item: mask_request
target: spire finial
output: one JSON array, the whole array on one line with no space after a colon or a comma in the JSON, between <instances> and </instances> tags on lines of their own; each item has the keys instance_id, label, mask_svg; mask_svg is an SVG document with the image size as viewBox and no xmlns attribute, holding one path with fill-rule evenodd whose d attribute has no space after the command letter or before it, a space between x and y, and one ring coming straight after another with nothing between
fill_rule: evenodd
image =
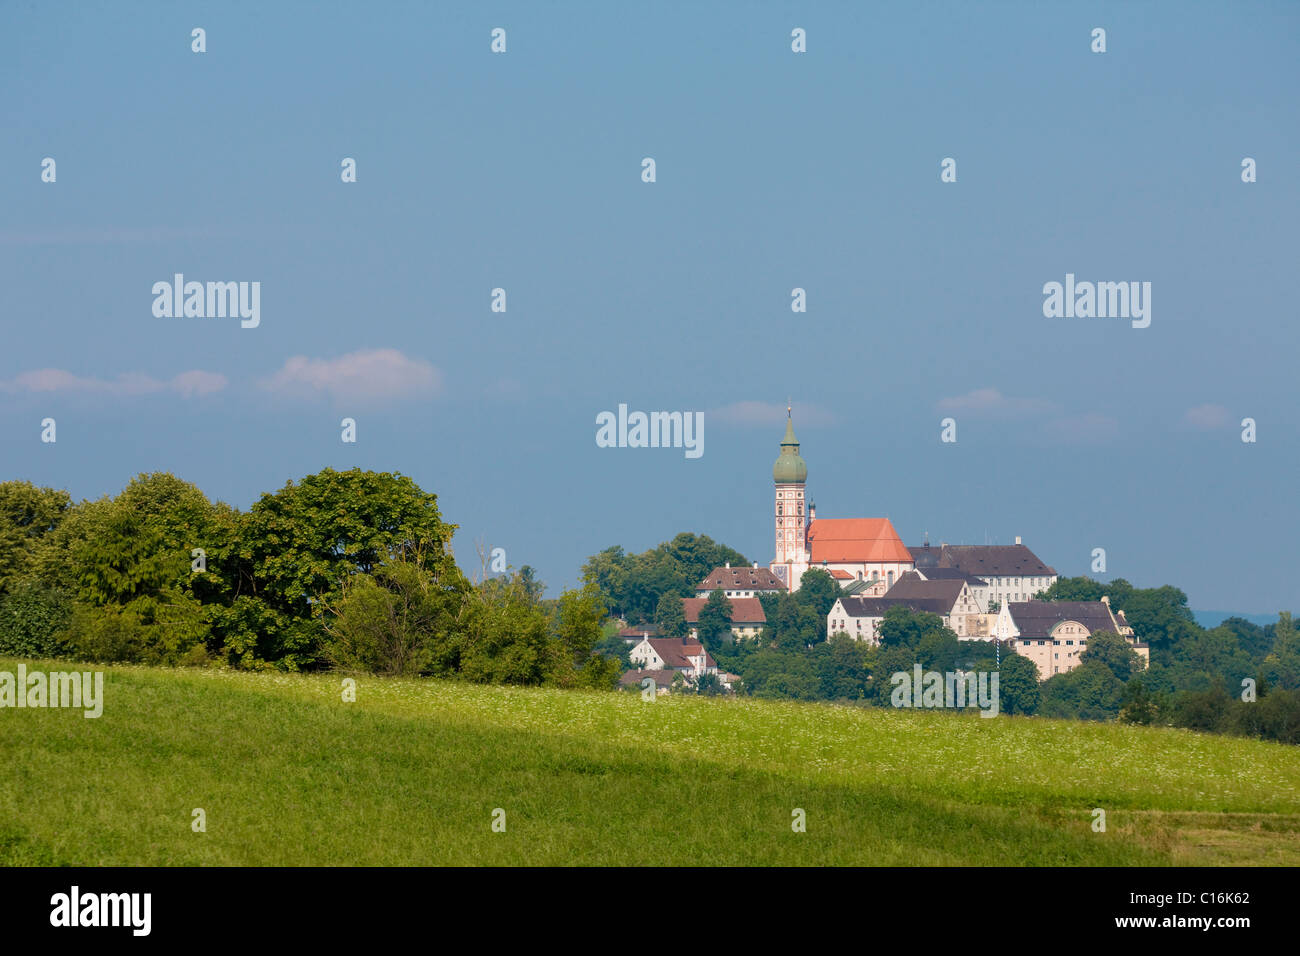
<instances>
[{"instance_id":1,"label":"spire finial","mask_svg":"<svg viewBox=\"0 0 1300 956\"><path fill-rule=\"evenodd\" d=\"M791 418L792 408L792 403L790 398L788 396L787 403L787 415L788 419Z\"/></svg>"}]
</instances>

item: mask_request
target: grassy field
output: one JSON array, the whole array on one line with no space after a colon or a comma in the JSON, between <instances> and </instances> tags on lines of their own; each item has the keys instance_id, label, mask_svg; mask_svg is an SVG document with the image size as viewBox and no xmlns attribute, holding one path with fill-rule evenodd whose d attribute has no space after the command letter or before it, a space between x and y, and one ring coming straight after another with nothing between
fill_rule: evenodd
<instances>
[{"instance_id":1,"label":"grassy field","mask_svg":"<svg viewBox=\"0 0 1300 956\"><path fill-rule=\"evenodd\" d=\"M791 865L877 864L956 865L1300 864L1300 748L1182 731L1030 719L679 697L647 703L635 695L481 687L445 682L361 678L355 703L342 702L339 676L298 676L121 667L106 669L104 714L96 720L66 710L0 709L0 865L754 864ZM1091 831L1092 809L1106 809L1106 833ZM191 830L193 808L206 811L206 833ZM792 812L806 813L806 832L792 832ZM491 829L495 808L505 811L505 833ZM63 670L63 663L27 662L29 670ZM16 671L16 661L0 659L0 670Z\"/></svg>"}]
</instances>

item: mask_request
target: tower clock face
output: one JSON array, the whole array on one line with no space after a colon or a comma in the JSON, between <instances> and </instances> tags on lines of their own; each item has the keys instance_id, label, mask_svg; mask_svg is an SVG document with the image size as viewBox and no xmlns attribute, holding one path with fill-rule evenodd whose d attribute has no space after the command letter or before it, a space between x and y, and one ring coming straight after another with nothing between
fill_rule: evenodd
<instances>
[{"instance_id":1,"label":"tower clock face","mask_svg":"<svg viewBox=\"0 0 1300 956\"><path fill-rule=\"evenodd\" d=\"M787 568L783 565L782 565L775 568L775 575L784 582L786 581L787 573Z\"/></svg>"}]
</instances>

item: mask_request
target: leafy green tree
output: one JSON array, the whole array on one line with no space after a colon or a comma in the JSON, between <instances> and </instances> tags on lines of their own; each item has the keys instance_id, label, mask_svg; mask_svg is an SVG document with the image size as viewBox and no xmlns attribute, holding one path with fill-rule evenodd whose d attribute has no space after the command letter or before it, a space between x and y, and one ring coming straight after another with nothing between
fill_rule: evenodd
<instances>
[{"instance_id":1,"label":"leafy green tree","mask_svg":"<svg viewBox=\"0 0 1300 956\"><path fill-rule=\"evenodd\" d=\"M775 647L763 647L752 654L741 674L747 693L758 698L813 700L819 699L820 689L819 677L808 656L801 651L788 651Z\"/></svg>"},{"instance_id":2,"label":"leafy green tree","mask_svg":"<svg viewBox=\"0 0 1300 956\"><path fill-rule=\"evenodd\" d=\"M1175 726L1206 732L1212 732L1224 729L1232 701L1221 683L1210 689L1202 691L1181 691L1173 696L1170 707L1170 722Z\"/></svg>"},{"instance_id":3,"label":"leafy green tree","mask_svg":"<svg viewBox=\"0 0 1300 956\"><path fill-rule=\"evenodd\" d=\"M567 590L561 594L555 618L555 634L575 665L583 665L591 656L602 635L602 625L608 613L603 603L603 595L598 587L590 583L577 590Z\"/></svg>"},{"instance_id":4,"label":"leafy green tree","mask_svg":"<svg viewBox=\"0 0 1300 956\"><path fill-rule=\"evenodd\" d=\"M1141 657L1123 637L1112 632L1098 631L1090 635L1087 648L1081 653L1079 659L1081 663L1095 661L1105 666L1121 681L1127 681L1145 666Z\"/></svg>"},{"instance_id":5,"label":"leafy green tree","mask_svg":"<svg viewBox=\"0 0 1300 956\"><path fill-rule=\"evenodd\" d=\"M470 590L458 616L456 635L458 650L457 670L461 677L472 682L530 685L556 684L573 672L570 649L551 633L551 617L542 607L528 600L525 589L517 574L506 582L491 578Z\"/></svg>"},{"instance_id":6,"label":"leafy green tree","mask_svg":"<svg viewBox=\"0 0 1300 956\"><path fill-rule=\"evenodd\" d=\"M1279 687L1289 690L1300 689L1300 638L1289 612L1281 612L1278 623L1274 627L1274 639L1272 648L1264 661L1264 672L1270 682Z\"/></svg>"},{"instance_id":7,"label":"leafy green tree","mask_svg":"<svg viewBox=\"0 0 1300 956\"><path fill-rule=\"evenodd\" d=\"M101 663L123 662L151 664L178 663L185 658L180 654L168 655L180 649L160 646L156 638L156 629L142 620L137 610L130 606L113 605L97 606L74 602L70 624L61 637L68 655L79 661ZM192 651L194 645L189 645L185 653Z\"/></svg>"},{"instance_id":8,"label":"leafy green tree","mask_svg":"<svg viewBox=\"0 0 1300 956\"><path fill-rule=\"evenodd\" d=\"M29 572L35 547L39 540L57 527L70 507L70 496L64 491L46 487L40 487L25 481L0 482L0 596L10 589L11 583Z\"/></svg>"},{"instance_id":9,"label":"leafy green tree","mask_svg":"<svg viewBox=\"0 0 1300 956\"><path fill-rule=\"evenodd\" d=\"M400 676L426 673L446 675L454 672L458 662L457 648L447 640L464 597L463 589L440 588L438 580L426 571L418 555L400 556L387 561L369 574L356 574L344 582L339 598L324 619L324 657L340 669Z\"/></svg>"},{"instance_id":10,"label":"leafy green tree","mask_svg":"<svg viewBox=\"0 0 1300 956\"><path fill-rule=\"evenodd\" d=\"M1179 690L1206 691L1221 681L1239 687L1242 678L1256 676L1260 667L1238 644L1233 629L1221 626L1207 632L1198 628L1181 638L1175 646L1155 654L1145 682L1153 692L1171 694Z\"/></svg>"},{"instance_id":11,"label":"leafy green tree","mask_svg":"<svg viewBox=\"0 0 1300 956\"><path fill-rule=\"evenodd\" d=\"M735 566L748 565L742 554L703 535L683 533L642 554L628 555L620 547L609 548L592 557L583 567L583 579L597 584L607 596L611 611L623 615L633 625L651 620L662 597L667 594L683 597L691 596L697 584L715 568L729 563Z\"/></svg>"},{"instance_id":12,"label":"leafy green tree","mask_svg":"<svg viewBox=\"0 0 1300 956\"><path fill-rule=\"evenodd\" d=\"M193 548L221 547L231 511L227 507L211 505L199 489L166 473L140 474L115 498L81 503L67 510L59 524L42 537L32 553L30 572L49 586L71 595L75 606L68 632L61 639L70 655L97 661L123 660L175 664L192 658L196 652L205 656L211 629L203 599L219 587L191 568Z\"/></svg>"},{"instance_id":13,"label":"leafy green tree","mask_svg":"<svg viewBox=\"0 0 1300 956\"><path fill-rule=\"evenodd\" d=\"M594 649L594 653L602 655L616 661L619 665L619 673L632 668L630 654L632 646L623 638L615 634L604 637L597 643Z\"/></svg>"},{"instance_id":14,"label":"leafy green tree","mask_svg":"<svg viewBox=\"0 0 1300 956\"><path fill-rule=\"evenodd\" d=\"M855 640L847 635L835 635L829 641L816 644L810 651L819 682L819 699L852 701L866 698L870 689L871 666L875 651L869 643Z\"/></svg>"},{"instance_id":15,"label":"leafy green tree","mask_svg":"<svg viewBox=\"0 0 1300 956\"><path fill-rule=\"evenodd\" d=\"M617 689L620 676L626 670L616 658L597 653L588 658L576 671L573 686L580 689L613 690Z\"/></svg>"},{"instance_id":16,"label":"leafy green tree","mask_svg":"<svg viewBox=\"0 0 1300 956\"><path fill-rule=\"evenodd\" d=\"M1239 617L1229 617L1220 624L1218 628L1231 634L1239 648L1255 661L1261 661L1271 648L1273 639L1267 629Z\"/></svg>"},{"instance_id":17,"label":"leafy green tree","mask_svg":"<svg viewBox=\"0 0 1300 956\"><path fill-rule=\"evenodd\" d=\"M787 651L800 651L825 640L826 617L817 615L815 610L800 603L795 596L787 592L782 592L774 597L760 599L765 611L766 625L759 638L760 643L780 648Z\"/></svg>"},{"instance_id":18,"label":"leafy green tree","mask_svg":"<svg viewBox=\"0 0 1300 956\"><path fill-rule=\"evenodd\" d=\"M675 593L667 593L661 596L655 611L654 620L660 627L665 636L676 638L684 638L689 631L684 612L683 599Z\"/></svg>"},{"instance_id":19,"label":"leafy green tree","mask_svg":"<svg viewBox=\"0 0 1300 956\"><path fill-rule=\"evenodd\" d=\"M67 594L38 581L21 579L13 582L7 594L0 598L0 654L28 658L57 657L65 651L65 642L60 635L68 624L72 613L72 602Z\"/></svg>"},{"instance_id":20,"label":"leafy green tree","mask_svg":"<svg viewBox=\"0 0 1300 956\"><path fill-rule=\"evenodd\" d=\"M705 604L700 610L697 623L697 631L700 641L711 652L732 643L731 622L733 607L722 589L715 589L710 594Z\"/></svg>"},{"instance_id":21,"label":"leafy green tree","mask_svg":"<svg viewBox=\"0 0 1300 956\"><path fill-rule=\"evenodd\" d=\"M1041 716L1090 720L1108 720L1118 715L1125 685L1104 664L1094 661L1079 666L1067 672L1054 675L1040 686L1041 703L1037 713Z\"/></svg>"},{"instance_id":22,"label":"leafy green tree","mask_svg":"<svg viewBox=\"0 0 1300 956\"><path fill-rule=\"evenodd\" d=\"M929 631L922 635L915 649L916 660L927 670L933 670L945 673L954 671L959 650L959 640L951 630L942 626L938 629Z\"/></svg>"},{"instance_id":23,"label":"leafy green tree","mask_svg":"<svg viewBox=\"0 0 1300 956\"><path fill-rule=\"evenodd\" d=\"M1072 601L1095 602L1106 594L1106 585L1088 578L1082 577L1058 577L1053 583L1043 594L1043 599L1049 601Z\"/></svg>"},{"instance_id":24,"label":"leafy green tree","mask_svg":"<svg viewBox=\"0 0 1300 956\"><path fill-rule=\"evenodd\" d=\"M946 631L941 616L927 612L916 612L904 607L896 605L888 609L882 619L878 629L881 645L888 647L903 647L913 649L918 647L922 637L926 634L937 631Z\"/></svg>"},{"instance_id":25,"label":"leafy green tree","mask_svg":"<svg viewBox=\"0 0 1300 956\"><path fill-rule=\"evenodd\" d=\"M459 588L462 578L448 547L456 526L442 522L434 495L423 491L407 476L354 469L340 472L329 468L262 497L239 524L238 540L219 560L229 591L231 609L216 616L213 627L225 645L230 662L246 667L266 661L290 670L316 662L323 633L320 618L325 605L336 602L346 580L354 574L370 574L383 562L415 553L440 587ZM241 596L263 602L265 610L250 614L233 607ZM263 630L253 634L238 626L251 618L258 622Z\"/></svg>"},{"instance_id":26,"label":"leafy green tree","mask_svg":"<svg viewBox=\"0 0 1300 956\"><path fill-rule=\"evenodd\" d=\"M1045 599L1056 601L1098 601L1103 595L1109 598L1111 607L1117 611L1122 610L1138 638L1151 644L1153 652L1162 652L1172 647L1182 638L1199 630L1192 613L1188 607L1186 594L1177 588L1168 585L1157 588L1137 589L1121 577L1105 585L1085 577L1059 578L1045 593Z\"/></svg>"},{"instance_id":27,"label":"leafy green tree","mask_svg":"<svg viewBox=\"0 0 1300 956\"><path fill-rule=\"evenodd\" d=\"M812 609L821 620L826 618L835 602L841 596L841 587L828 572L820 568L810 568L801 576L799 590L794 594L800 604Z\"/></svg>"},{"instance_id":28,"label":"leafy green tree","mask_svg":"<svg viewBox=\"0 0 1300 956\"><path fill-rule=\"evenodd\" d=\"M1258 707L1259 717L1259 728L1258 735L1262 738L1293 745L1300 744L1300 693L1288 690L1279 690L1260 698L1254 705L1238 701L1237 707L1240 711Z\"/></svg>"},{"instance_id":29,"label":"leafy green tree","mask_svg":"<svg viewBox=\"0 0 1300 956\"><path fill-rule=\"evenodd\" d=\"M882 644L873 663L870 687L870 694L878 706L892 707L893 676L898 673L906 673L910 681L913 671L913 666L916 662L913 650L902 643Z\"/></svg>"},{"instance_id":30,"label":"leafy green tree","mask_svg":"<svg viewBox=\"0 0 1300 956\"><path fill-rule=\"evenodd\" d=\"M536 577L535 569L528 565L520 567L519 576L520 584L524 591L527 599L535 603L541 601L546 588L545 584Z\"/></svg>"},{"instance_id":31,"label":"leafy green tree","mask_svg":"<svg viewBox=\"0 0 1300 956\"><path fill-rule=\"evenodd\" d=\"M1145 725L1153 723L1157 716L1158 712L1154 695L1148 690L1140 676L1134 676L1126 685L1123 693L1119 718L1122 722Z\"/></svg>"},{"instance_id":32,"label":"leafy green tree","mask_svg":"<svg viewBox=\"0 0 1300 956\"><path fill-rule=\"evenodd\" d=\"M1037 670L1033 662L1024 656L1009 651L1003 653L998 667L999 675L999 708L1001 713L1012 714L1035 714L1041 705L1041 696Z\"/></svg>"},{"instance_id":33,"label":"leafy green tree","mask_svg":"<svg viewBox=\"0 0 1300 956\"><path fill-rule=\"evenodd\" d=\"M712 673L706 673L699 676L696 680L693 690L697 695L706 696L718 696L723 695L725 691L717 675Z\"/></svg>"},{"instance_id":34,"label":"leafy green tree","mask_svg":"<svg viewBox=\"0 0 1300 956\"><path fill-rule=\"evenodd\" d=\"M600 588L607 598L607 602L611 613L621 615L624 611L621 599L625 599L628 587L627 580L629 573L630 560L622 547L608 548L589 558L582 568L582 577L584 582L593 584Z\"/></svg>"}]
</instances>

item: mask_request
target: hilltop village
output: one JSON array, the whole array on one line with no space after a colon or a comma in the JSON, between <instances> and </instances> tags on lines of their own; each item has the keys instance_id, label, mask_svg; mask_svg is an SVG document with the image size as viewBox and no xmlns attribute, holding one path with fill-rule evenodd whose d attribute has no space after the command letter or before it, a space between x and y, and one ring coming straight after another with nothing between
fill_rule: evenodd
<instances>
[{"instance_id":1,"label":"hilltop village","mask_svg":"<svg viewBox=\"0 0 1300 956\"><path fill-rule=\"evenodd\" d=\"M706 675L715 675L723 688L730 688L737 676L722 672L698 637L699 620L711 594L720 591L728 603L731 635L737 640L755 639L768 623L761 596L798 591L808 570L825 571L840 587L825 621L826 641L838 634L879 645L879 625L893 607L938 615L960 641L991 641L1032 661L1040 681L1076 668L1092 634L1106 632L1121 636L1146 663L1150 658L1149 645L1136 639L1122 609L1112 609L1106 596L1095 602L1036 600L1057 581L1058 574L1017 537L1013 545L904 545L888 518L819 518L806 488L808 472L788 409L786 429L773 470L774 557L767 567L717 567L696 585L695 597L681 599L688 637L667 637L654 625L624 628L619 635L630 644L633 667L622 676L624 686L640 685L648 678L664 693L675 684L693 685Z\"/></svg>"}]
</instances>

